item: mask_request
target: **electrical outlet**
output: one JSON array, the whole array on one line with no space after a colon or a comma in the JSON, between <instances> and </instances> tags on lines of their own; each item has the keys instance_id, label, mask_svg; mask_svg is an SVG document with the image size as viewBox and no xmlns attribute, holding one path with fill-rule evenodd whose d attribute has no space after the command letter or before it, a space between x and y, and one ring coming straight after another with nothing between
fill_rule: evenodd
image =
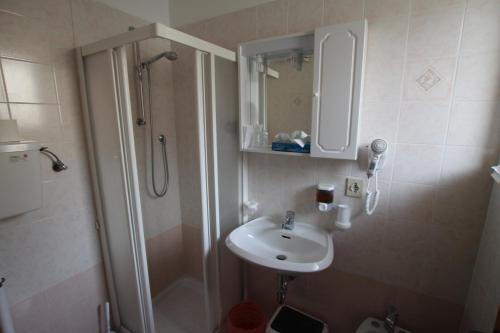
<instances>
[{"instance_id":1,"label":"electrical outlet","mask_svg":"<svg viewBox=\"0 0 500 333\"><path fill-rule=\"evenodd\" d=\"M360 178L352 178L350 177L346 179L346 186L345 195L349 197L360 198L363 196L364 190L364 180Z\"/></svg>"}]
</instances>

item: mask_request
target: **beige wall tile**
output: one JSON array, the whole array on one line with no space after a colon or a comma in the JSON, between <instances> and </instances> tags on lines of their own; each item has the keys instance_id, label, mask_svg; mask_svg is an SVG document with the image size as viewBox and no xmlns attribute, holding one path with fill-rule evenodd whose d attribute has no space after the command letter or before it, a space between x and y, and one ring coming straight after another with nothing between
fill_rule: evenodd
<instances>
[{"instance_id":1,"label":"beige wall tile","mask_svg":"<svg viewBox=\"0 0 500 333\"><path fill-rule=\"evenodd\" d=\"M459 145L474 146L486 148L497 148L500 141L500 101L465 101L463 102L456 102L453 106L451 113L447 139L447 144L454 145Z\"/></svg>"},{"instance_id":2,"label":"beige wall tile","mask_svg":"<svg viewBox=\"0 0 500 333\"><path fill-rule=\"evenodd\" d=\"M97 314L98 306L107 299L103 268L99 264L61 283L56 285L41 293L12 307L11 309L15 327L17 333L32 332L35 327L38 332L95 332L99 330L98 325Z\"/></svg>"},{"instance_id":3,"label":"beige wall tile","mask_svg":"<svg viewBox=\"0 0 500 333\"><path fill-rule=\"evenodd\" d=\"M60 113L58 105L23 104L10 104L12 118L17 120L20 134L23 139L27 139L36 140L43 143L53 143L61 141L62 137Z\"/></svg>"},{"instance_id":4,"label":"beige wall tile","mask_svg":"<svg viewBox=\"0 0 500 333\"><path fill-rule=\"evenodd\" d=\"M409 0L365 0L365 17L370 19L371 18L387 16L393 16L408 15L409 12L410 2Z\"/></svg>"},{"instance_id":5,"label":"beige wall tile","mask_svg":"<svg viewBox=\"0 0 500 333\"><path fill-rule=\"evenodd\" d=\"M11 307L11 311L16 332L30 332L35 326L39 332L46 333L53 331L51 320L47 320L52 314L48 304L47 298L45 292L41 293L15 305Z\"/></svg>"},{"instance_id":6,"label":"beige wall tile","mask_svg":"<svg viewBox=\"0 0 500 333\"><path fill-rule=\"evenodd\" d=\"M367 102L363 108L363 116L361 120L361 133L360 137L363 144L367 144L377 138L382 138L392 143L396 141L396 136L398 125L399 107L399 103L393 102L389 103L377 102Z\"/></svg>"},{"instance_id":7,"label":"beige wall tile","mask_svg":"<svg viewBox=\"0 0 500 333\"><path fill-rule=\"evenodd\" d=\"M362 248L367 248L373 251L381 248L387 222L384 216L380 215L368 216L360 216L353 225L349 232L338 232L334 234L334 241L337 247L345 249L344 252L348 252L350 247L352 246L356 247L356 250L362 250ZM358 258L361 264L365 262L362 258Z\"/></svg>"},{"instance_id":8,"label":"beige wall tile","mask_svg":"<svg viewBox=\"0 0 500 333\"><path fill-rule=\"evenodd\" d=\"M342 247L337 245L340 241L334 240L336 246L335 253L337 257L333 265L334 268L342 271L360 276L365 276L369 274L375 278L379 278L380 270L380 261L384 259L381 256L381 249L379 248L359 245L351 245ZM372 259L368 263L365 259L367 255ZM334 236L340 236L339 232ZM353 231L354 227L349 231ZM344 234L352 234L350 232Z\"/></svg>"},{"instance_id":9,"label":"beige wall tile","mask_svg":"<svg viewBox=\"0 0 500 333\"><path fill-rule=\"evenodd\" d=\"M403 75L405 47L406 43L408 26L408 16L391 17L382 17L370 19L368 23L369 29L367 48L367 58L365 68L364 99L368 102L394 102L400 100L402 75Z\"/></svg>"},{"instance_id":10,"label":"beige wall tile","mask_svg":"<svg viewBox=\"0 0 500 333\"><path fill-rule=\"evenodd\" d=\"M407 182L432 185L436 183L439 179L441 165L443 152L444 150L442 146L426 145L396 144L397 149L395 158L393 179L394 181ZM397 200L397 198L392 199Z\"/></svg>"},{"instance_id":11,"label":"beige wall tile","mask_svg":"<svg viewBox=\"0 0 500 333\"><path fill-rule=\"evenodd\" d=\"M221 46L232 50L236 50L237 44L246 41L255 40L257 35L256 20L256 8L251 8L220 16L206 21L206 36L209 41Z\"/></svg>"},{"instance_id":12,"label":"beige wall tile","mask_svg":"<svg viewBox=\"0 0 500 333\"><path fill-rule=\"evenodd\" d=\"M10 119L9 109L8 108L8 104L4 103L0 103L0 120L6 120Z\"/></svg>"},{"instance_id":13,"label":"beige wall tile","mask_svg":"<svg viewBox=\"0 0 500 333\"><path fill-rule=\"evenodd\" d=\"M304 32L311 31L320 26L321 26L323 14L323 0L311 0L307 1L297 0L288 0L288 33Z\"/></svg>"},{"instance_id":14,"label":"beige wall tile","mask_svg":"<svg viewBox=\"0 0 500 333\"><path fill-rule=\"evenodd\" d=\"M469 54L482 52L499 51L500 49L500 4L495 0L490 0L486 1L480 0L473 0L468 2L467 10L465 20L462 41L462 47L461 51L465 54Z\"/></svg>"},{"instance_id":15,"label":"beige wall tile","mask_svg":"<svg viewBox=\"0 0 500 333\"><path fill-rule=\"evenodd\" d=\"M429 238L434 238L438 241L433 247L432 254L423 266L421 270L430 272L422 276L421 283L421 290L425 293L432 294L443 299L449 300L458 304L464 303L469 283L476 254L476 251L470 251L471 248L477 248L480 234L471 230L455 229L439 226L431 229L433 235ZM449 276L455 277L451 280Z\"/></svg>"},{"instance_id":16,"label":"beige wall tile","mask_svg":"<svg viewBox=\"0 0 500 333\"><path fill-rule=\"evenodd\" d=\"M408 16L399 16L395 17L385 17L370 19L368 22L369 29L367 47L367 59L379 61L390 59L393 61L402 61L405 55L405 49L408 36Z\"/></svg>"},{"instance_id":17,"label":"beige wall tile","mask_svg":"<svg viewBox=\"0 0 500 333\"><path fill-rule=\"evenodd\" d=\"M449 8L439 11L433 11L429 14L413 15L410 19L410 24L408 42L408 48L407 53L408 59L418 59L436 57L452 57L457 55L458 49L459 39L464 12L463 8L459 7L455 8Z\"/></svg>"},{"instance_id":18,"label":"beige wall tile","mask_svg":"<svg viewBox=\"0 0 500 333\"><path fill-rule=\"evenodd\" d=\"M257 10L256 14L257 38L263 38L284 35L287 33L287 8L288 4L287 0L278 0L257 6L256 10Z\"/></svg>"},{"instance_id":19,"label":"beige wall tile","mask_svg":"<svg viewBox=\"0 0 500 333\"><path fill-rule=\"evenodd\" d=\"M495 163L497 156L496 150L457 146L448 146L445 151L442 174L440 181L440 186L468 186L471 190L483 188L488 192L491 185L488 168Z\"/></svg>"},{"instance_id":20,"label":"beige wall tile","mask_svg":"<svg viewBox=\"0 0 500 333\"><path fill-rule=\"evenodd\" d=\"M352 163L350 161L342 160L327 159L317 158L316 161L315 171L317 172L318 182L322 182L329 177L334 176L345 176L350 174L351 167Z\"/></svg>"},{"instance_id":21,"label":"beige wall tile","mask_svg":"<svg viewBox=\"0 0 500 333\"><path fill-rule=\"evenodd\" d=\"M439 101L448 102L452 94L455 65L456 58L438 58L440 59L408 61L406 68L406 75L404 85L404 92L403 99L406 101Z\"/></svg>"},{"instance_id":22,"label":"beige wall tile","mask_svg":"<svg viewBox=\"0 0 500 333\"><path fill-rule=\"evenodd\" d=\"M384 225L382 233L383 237L381 246L386 254L398 261L405 257L408 258L413 258L419 263L427 262L427 257L432 254L434 244L432 238L428 236L429 229L429 225L420 221L394 220L389 219ZM412 283L417 284L420 277L418 272L413 271L415 276L412 279ZM412 285L411 288L415 289L416 285ZM384 274L388 275L391 270ZM411 285L405 285L407 288Z\"/></svg>"},{"instance_id":23,"label":"beige wall tile","mask_svg":"<svg viewBox=\"0 0 500 333\"><path fill-rule=\"evenodd\" d=\"M426 12L435 12L436 10L447 9L451 7L456 7L465 5L466 0L412 0L411 5L411 9L413 14L420 14Z\"/></svg>"},{"instance_id":24,"label":"beige wall tile","mask_svg":"<svg viewBox=\"0 0 500 333\"><path fill-rule=\"evenodd\" d=\"M5 59L2 59L2 66L7 94L10 102L37 103L58 103L57 97L54 73L51 65Z\"/></svg>"},{"instance_id":25,"label":"beige wall tile","mask_svg":"<svg viewBox=\"0 0 500 333\"><path fill-rule=\"evenodd\" d=\"M146 246L147 252L149 277L150 283L151 293L153 297L157 295L168 287L183 275L183 232L182 224L178 225L147 240Z\"/></svg>"},{"instance_id":26,"label":"beige wall tile","mask_svg":"<svg viewBox=\"0 0 500 333\"><path fill-rule=\"evenodd\" d=\"M40 221L33 221L20 224L14 219L9 222L2 221L0 228L2 239L0 246L1 262L9 269L6 278L10 281L8 292L9 303L14 305L35 295L48 288L69 278L75 274L83 271L93 266L100 261L100 254L93 217L80 213L71 212ZM36 280L32 280L35 275Z\"/></svg>"},{"instance_id":27,"label":"beige wall tile","mask_svg":"<svg viewBox=\"0 0 500 333\"><path fill-rule=\"evenodd\" d=\"M381 276L380 281L388 285L399 287L411 290L415 290L419 284L419 278L418 274L415 274L415 265L419 267L424 263L423 258L413 256L411 261L408 260L408 254L383 249L381 252L382 261L381 259Z\"/></svg>"},{"instance_id":28,"label":"beige wall tile","mask_svg":"<svg viewBox=\"0 0 500 333\"><path fill-rule=\"evenodd\" d=\"M500 52L490 52L478 54L461 56L459 61L456 86L456 100L496 100L500 99L500 88L498 84L500 77Z\"/></svg>"},{"instance_id":29,"label":"beige wall tile","mask_svg":"<svg viewBox=\"0 0 500 333\"><path fill-rule=\"evenodd\" d=\"M360 20L363 18L364 6L364 1L360 0L324 0L324 10L323 25L330 25Z\"/></svg>"},{"instance_id":30,"label":"beige wall tile","mask_svg":"<svg viewBox=\"0 0 500 333\"><path fill-rule=\"evenodd\" d=\"M472 189L465 185L459 184L458 185L444 186L438 187L436 197L433 204L433 222L437 224L451 227L462 230L476 231L481 229L485 219L488 205L489 191L482 188Z\"/></svg>"},{"instance_id":31,"label":"beige wall tile","mask_svg":"<svg viewBox=\"0 0 500 333\"><path fill-rule=\"evenodd\" d=\"M429 144L443 144L445 140L448 123L449 109L449 105L445 103L403 103L401 107L401 112L399 120L398 143Z\"/></svg>"},{"instance_id":32,"label":"beige wall tile","mask_svg":"<svg viewBox=\"0 0 500 333\"><path fill-rule=\"evenodd\" d=\"M367 59L365 67L365 83L363 95L366 102L399 102L401 95L401 82L403 74L403 62L397 60L393 61L389 58L382 60L375 60Z\"/></svg>"},{"instance_id":33,"label":"beige wall tile","mask_svg":"<svg viewBox=\"0 0 500 333\"><path fill-rule=\"evenodd\" d=\"M74 36L76 46L81 46L128 30L129 26L139 27L149 23L138 18L124 13L120 11L107 6L101 3L90 0L71 0Z\"/></svg>"},{"instance_id":34,"label":"beige wall tile","mask_svg":"<svg viewBox=\"0 0 500 333\"><path fill-rule=\"evenodd\" d=\"M12 11L18 14L35 19L44 24L50 24L54 26L64 26L66 22L71 22L71 16L68 16L69 12L69 2L66 0L50 0L42 1L20 0L3 0L1 9Z\"/></svg>"},{"instance_id":35,"label":"beige wall tile","mask_svg":"<svg viewBox=\"0 0 500 333\"><path fill-rule=\"evenodd\" d=\"M389 218L395 220L425 222L430 220L432 212L432 201L434 196L435 190L433 186L428 185L405 183L401 183L393 182L391 188L389 210Z\"/></svg>"},{"instance_id":36,"label":"beige wall tile","mask_svg":"<svg viewBox=\"0 0 500 333\"><path fill-rule=\"evenodd\" d=\"M16 58L44 62L49 62L50 56L49 39L46 26L39 24L40 22L32 18L14 15L2 12L0 12L0 55Z\"/></svg>"},{"instance_id":37,"label":"beige wall tile","mask_svg":"<svg viewBox=\"0 0 500 333\"><path fill-rule=\"evenodd\" d=\"M203 39L207 39L206 32L206 21L202 21L204 22L201 22L189 24L176 28L177 29L193 36ZM176 47L181 46L180 44L173 42L171 43Z\"/></svg>"}]
</instances>

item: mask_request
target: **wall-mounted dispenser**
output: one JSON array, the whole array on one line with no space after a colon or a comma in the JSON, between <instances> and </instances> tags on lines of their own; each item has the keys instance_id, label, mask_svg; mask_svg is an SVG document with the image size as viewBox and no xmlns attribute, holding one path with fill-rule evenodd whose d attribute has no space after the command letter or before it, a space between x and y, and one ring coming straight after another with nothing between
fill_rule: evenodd
<instances>
[{"instance_id":1,"label":"wall-mounted dispenser","mask_svg":"<svg viewBox=\"0 0 500 333\"><path fill-rule=\"evenodd\" d=\"M334 197L335 187L333 184L321 183L317 185L317 191L316 198L318 210L322 212L326 212L334 210L337 212L336 217L335 226L340 229L343 230L349 229L351 226L351 209L349 205L345 204L334 204Z\"/></svg>"},{"instance_id":2,"label":"wall-mounted dispenser","mask_svg":"<svg viewBox=\"0 0 500 333\"><path fill-rule=\"evenodd\" d=\"M0 143L0 219L16 215L42 207L42 185L39 144L32 141L20 141L18 142L8 142Z\"/></svg>"},{"instance_id":3,"label":"wall-mounted dispenser","mask_svg":"<svg viewBox=\"0 0 500 333\"><path fill-rule=\"evenodd\" d=\"M329 184L321 183L317 185L317 192L316 197L318 208L321 212L326 212L332 210L334 207L334 196L335 186L332 184Z\"/></svg>"}]
</instances>

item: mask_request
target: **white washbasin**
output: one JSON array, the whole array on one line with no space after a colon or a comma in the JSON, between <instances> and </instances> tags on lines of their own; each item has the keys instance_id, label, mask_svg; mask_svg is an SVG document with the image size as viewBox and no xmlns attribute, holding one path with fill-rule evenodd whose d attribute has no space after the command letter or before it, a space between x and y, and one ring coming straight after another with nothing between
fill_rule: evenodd
<instances>
[{"instance_id":1,"label":"white washbasin","mask_svg":"<svg viewBox=\"0 0 500 333\"><path fill-rule=\"evenodd\" d=\"M274 269L284 273L305 273L321 271L329 267L333 260L334 254L332 234L323 228L308 224L296 222L294 230L286 230L281 228L281 222L274 221L267 217L261 217L245 224L232 231L226 239L226 245L235 254L245 260L258 265Z\"/></svg>"}]
</instances>

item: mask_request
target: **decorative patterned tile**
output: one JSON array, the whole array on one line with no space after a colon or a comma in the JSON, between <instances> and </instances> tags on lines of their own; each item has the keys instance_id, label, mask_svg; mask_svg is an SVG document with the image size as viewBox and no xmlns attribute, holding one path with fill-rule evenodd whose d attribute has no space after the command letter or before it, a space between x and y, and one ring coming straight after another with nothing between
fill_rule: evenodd
<instances>
[{"instance_id":1,"label":"decorative patterned tile","mask_svg":"<svg viewBox=\"0 0 500 333\"><path fill-rule=\"evenodd\" d=\"M433 70L429 68L415 81L426 91L428 91L441 81L441 79Z\"/></svg>"},{"instance_id":2,"label":"decorative patterned tile","mask_svg":"<svg viewBox=\"0 0 500 333\"><path fill-rule=\"evenodd\" d=\"M453 86L454 73L456 58L440 58L436 59L427 59L415 61L409 61L406 66L406 76L404 84L404 92L403 99L406 101L437 101L448 102L451 97Z\"/></svg>"}]
</instances>

